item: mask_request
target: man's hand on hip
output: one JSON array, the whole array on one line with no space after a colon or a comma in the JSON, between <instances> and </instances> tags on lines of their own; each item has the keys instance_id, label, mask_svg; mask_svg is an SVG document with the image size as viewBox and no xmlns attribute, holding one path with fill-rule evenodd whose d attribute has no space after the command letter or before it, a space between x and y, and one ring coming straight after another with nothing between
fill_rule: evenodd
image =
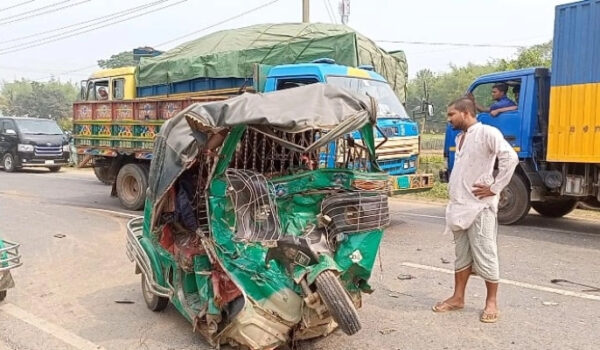
<instances>
[{"instance_id":1,"label":"man's hand on hip","mask_svg":"<svg viewBox=\"0 0 600 350\"><path fill-rule=\"evenodd\" d=\"M490 186L485 185L481 184L474 184L473 187L475 188L472 192L474 195L480 199L496 195L495 193L491 191Z\"/></svg>"}]
</instances>

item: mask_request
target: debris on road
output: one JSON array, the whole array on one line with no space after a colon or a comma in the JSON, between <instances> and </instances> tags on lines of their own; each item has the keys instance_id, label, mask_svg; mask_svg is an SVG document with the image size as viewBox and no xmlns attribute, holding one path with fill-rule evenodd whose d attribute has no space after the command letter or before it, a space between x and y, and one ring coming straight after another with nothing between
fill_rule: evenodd
<instances>
[{"instance_id":1,"label":"debris on road","mask_svg":"<svg viewBox=\"0 0 600 350\"><path fill-rule=\"evenodd\" d=\"M54 237L59 238L63 238L67 236L63 234L62 234L55 234Z\"/></svg>"},{"instance_id":2,"label":"debris on road","mask_svg":"<svg viewBox=\"0 0 600 350\"><path fill-rule=\"evenodd\" d=\"M133 304L136 302L129 300L115 300L115 303L120 304Z\"/></svg>"},{"instance_id":3,"label":"debris on road","mask_svg":"<svg viewBox=\"0 0 600 350\"><path fill-rule=\"evenodd\" d=\"M412 275L408 274L401 274L397 276L397 279L400 280L409 280L417 278Z\"/></svg>"},{"instance_id":4,"label":"debris on road","mask_svg":"<svg viewBox=\"0 0 600 350\"><path fill-rule=\"evenodd\" d=\"M444 264L449 264L450 262L450 261L442 257L441 259L440 257L441 262Z\"/></svg>"},{"instance_id":5,"label":"debris on road","mask_svg":"<svg viewBox=\"0 0 600 350\"><path fill-rule=\"evenodd\" d=\"M387 328L385 329L379 330L380 334L385 335L393 333L397 331L396 329L391 328Z\"/></svg>"},{"instance_id":6,"label":"debris on road","mask_svg":"<svg viewBox=\"0 0 600 350\"><path fill-rule=\"evenodd\" d=\"M547 301L543 301L542 304L542 305L547 306L557 306L560 304L556 302Z\"/></svg>"}]
</instances>

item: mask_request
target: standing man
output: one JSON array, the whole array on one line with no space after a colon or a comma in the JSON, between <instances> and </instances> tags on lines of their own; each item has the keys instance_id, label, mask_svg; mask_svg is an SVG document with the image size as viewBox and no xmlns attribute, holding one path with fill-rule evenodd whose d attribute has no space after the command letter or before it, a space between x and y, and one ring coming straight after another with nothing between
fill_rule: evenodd
<instances>
[{"instance_id":1,"label":"standing man","mask_svg":"<svg viewBox=\"0 0 600 350\"><path fill-rule=\"evenodd\" d=\"M474 96L470 92L467 96L475 105L477 111L482 112L488 112L494 117L503 112L512 111L518 109L516 103L511 100L506 96L508 89L508 85L504 83L496 83L492 88L491 92L492 98L495 102L491 104L489 108L486 108L476 103Z\"/></svg>"},{"instance_id":2,"label":"standing man","mask_svg":"<svg viewBox=\"0 0 600 350\"><path fill-rule=\"evenodd\" d=\"M478 122L475 116L475 104L469 97L463 97L452 102L447 109L447 119L454 129L463 131L456 138L455 162L449 181L449 203L446 210L446 231L452 231L454 235L456 256L455 265L455 287L453 296L433 306L433 312L444 312L463 309L465 300L465 288L471 273L478 274L485 282L487 290L486 304L480 316L480 321L488 323L496 322L498 318L498 310L496 298L499 278L499 263L497 245L497 212L500 192L509 182L518 163L517 155L498 129ZM493 175L496 159L498 163L497 176Z\"/></svg>"}]
</instances>

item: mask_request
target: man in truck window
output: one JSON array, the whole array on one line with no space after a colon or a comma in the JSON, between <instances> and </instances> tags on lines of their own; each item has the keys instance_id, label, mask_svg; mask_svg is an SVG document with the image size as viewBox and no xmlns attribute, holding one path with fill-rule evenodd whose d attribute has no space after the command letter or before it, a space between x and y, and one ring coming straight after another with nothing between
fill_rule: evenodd
<instances>
[{"instance_id":1,"label":"man in truck window","mask_svg":"<svg viewBox=\"0 0 600 350\"><path fill-rule=\"evenodd\" d=\"M491 93L492 97L495 102L491 104L489 108L486 108L476 103L475 99L472 93L467 94L468 98L472 100L476 107L478 112L485 112L490 114L495 117L501 113L504 112L516 110L518 108L516 104L506 96L508 89L508 85L504 83L496 83L492 88Z\"/></svg>"},{"instance_id":2,"label":"man in truck window","mask_svg":"<svg viewBox=\"0 0 600 350\"><path fill-rule=\"evenodd\" d=\"M439 313L463 309L465 301L465 289L469 276L473 273L479 275L485 282L487 293L485 306L480 316L480 322L492 323L498 320L497 294L499 275L499 263L497 245L497 215L500 192L510 181L518 161L517 155L498 129L478 122L476 118L475 105L469 98L463 97L451 103L447 111L447 119L454 129L463 131L456 138L455 162L450 176L448 188L449 194L449 201L446 211L446 232L452 232L454 236L456 258L455 263L455 287L453 296L433 306L433 311ZM494 177L494 168L497 159L498 171Z\"/></svg>"}]
</instances>

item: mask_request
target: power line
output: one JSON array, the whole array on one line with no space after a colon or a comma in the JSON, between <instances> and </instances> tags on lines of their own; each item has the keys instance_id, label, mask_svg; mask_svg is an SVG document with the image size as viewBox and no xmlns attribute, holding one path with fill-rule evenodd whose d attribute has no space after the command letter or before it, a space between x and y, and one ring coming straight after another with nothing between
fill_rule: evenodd
<instances>
[{"instance_id":1,"label":"power line","mask_svg":"<svg viewBox=\"0 0 600 350\"><path fill-rule=\"evenodd\" d=\"M195 31L178 37L162 43L155 45L155 47L160 46L200 32L211 28L229 21L240 17L244 15L265 7L277 2L281 0L274 0L269 2L252 9L243 12L239 14L221 21L214 24ZM49 79L53 77L75 72L83 71L84 70L97 67L95 63L94 65L73 69L74 70L65 71L42 78L34 79L37 80L42 80Z\"/></svg>"},{"instance_id":2,"label":"power line","mask_svg":"<svg viewBox=\"0 0 600 350\"><path fill-rule=\"evenodd\" d=\"M15 8L20 6L36 1L34 0L30 0L26 1L13 5L4 8L0 8L0 12Z\"/></svg>"},{"instance_id":3,"label":"power line","mask_svg":"<svg viewBox=\"0 0 600 350\"><path fill-rule=\"evenodd\" d=\"M143 16L170 7L174 6L187 1L188 0L180 0L180 1L142 13L126 18L93 28L86 30L54 38L48 40L48 38L29 42L25 44L17 45L0 49L0 55L4 55L10 53L21 51L23 50L40 46L53 42L66 39L75 36L90 32L101 28L120 23Z\"/></svg>"},{"instance_id":4,"label":"power line","mask_svg":"<svg viewBox=\"0 0 600 350\"><path fill-rule=\"evenodd\" d=\"M326 9L328 15L331 22L334 23L334 19L332 13L330 12L330 8L329 8L327 0L323 0L323 3Z\"/></svg>"},{"instance_id":5,"label":"power line","mask_svg":"<svg viewBox=\"0 0 600 350\"><path fill-rule=\"evenodd\" d=\"M325 0L326 2L326 4L329 8L330 9L334 24L337 24L337 21L334 9L330 2L330 0Z\"/></svg>"},{"instance_id":6,"label":"power line","mask_svg":"<svg viewBox=\"0 0 600 350\"><path fill-rule=\"evenodd\" d=\"M250 9L239 14L226 19L209 26L200 29L186 34L182 35L170 40L154 45L156 47L162 46L179 40L198 33L217 26L238 18L243 16L247 14L258 10L271 5L281 0L272 0L257 7Z\"/></svg>"},{"instance_id":7,"label":"power line","mask_svg":"<svg viewBox=\"0 0 600 350\"><path fill-rule=\"evenodd\" d=\"M41 35L63 30L68 28L80 26L81 27L75 29L46 37L37 40L48 39L70 33L86 28L102 23L111 21L111 20L131 14L156 5L170 0L160 0L151 3L119 11L84 21L65 26L50 30L39 32L24 36L2 41L0 41L0 44L17 41L33 37L38 37ZM15 47L31 43L36 41L32 41L30 42L13 46ZM90 23L97 22L86 26L81 26L83 24Z\"/></svg>"},{"instance_id":8,"label":"power line","mask_svg":"<svg viewBox=\"0 0 600 350\"><path fill-rule=\"evenodd\" d=\"M52 9L27 16L15 19L10 21L0 22L0 25L4 25L12 23L19 22L24 20L42 15L59 11L65 9L77 6L91 1L92 0L82 0L82 1L68 5L63 6L58 8ZM70 0L65 1L69 3ZM36 11L37 13L37 10L33 10ZM63 3L65 2L64 0ZM61 3L56 3L59 4ZM12 17L7 17L10 18Z\"/></svg>"},{"instance_id":9,"label":"power line","mask_svg":"<svg viewBox=\"0 0 600 350\"><path fill-rule=\"evenodd\" d=\"M412 44L417 45L442 46L446 46L469 47L490 47L513 48L522 48L527 46L521 45L514 45L498 44L476 43L463 43L441 42L435 42L413 41L386 40L375 40L373 41L384 43Z\"/></svg>"},{"instance_id":10,"label":"power line","mask_svg":"<svg viewBox=\"0 0 600 350\"><path fill-rule=\"evenodd\" d=\"M21 17L28 14L36 12L62 4L72 1L70 0L65 0L61 1L44 6L16 14L1 18L0 17L0 21L5 21L3 20L11 19L17 17Z\"/></svg>"}]
</instances>

